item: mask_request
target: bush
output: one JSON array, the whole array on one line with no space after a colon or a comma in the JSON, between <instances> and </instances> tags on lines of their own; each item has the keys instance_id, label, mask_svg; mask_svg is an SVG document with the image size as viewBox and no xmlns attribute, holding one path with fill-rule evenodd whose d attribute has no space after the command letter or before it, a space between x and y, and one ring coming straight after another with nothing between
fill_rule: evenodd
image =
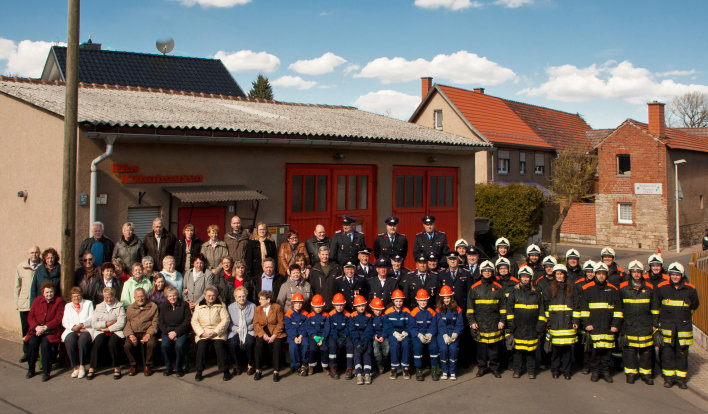
<instances>
[{"instance_id":1,"label":"bush","mask_svg":"<svg viewBox=\"0 0 708 414\"><path fill-rule=\"evenodd\" d=\"M476 184L475 207L477 217L486 217L490 219L490 231L492 238L506 237L509 241L513 250L524 248L529 237L537 233L542 220L544 196L541 190L535 187L522 184L514 184L503 186L492 183L486 184Z\"/></svg>"}]
</instances>

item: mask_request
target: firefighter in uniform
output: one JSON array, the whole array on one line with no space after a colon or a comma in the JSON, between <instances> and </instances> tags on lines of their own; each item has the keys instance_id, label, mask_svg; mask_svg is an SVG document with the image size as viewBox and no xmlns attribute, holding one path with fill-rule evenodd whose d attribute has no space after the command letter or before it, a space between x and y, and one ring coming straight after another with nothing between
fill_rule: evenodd
<instances>
[{"instance_id":1,"label":"firefighter in uniform","mask_svg":"<svg viewBox=\"0 0 708 414\"><path fill-rule=\"evenodd\" d=\"M354 299L354 304L355 312L349 316L349 340L354 351L354 367L357 380L357 385L371 385L372 352L372 343L374 335L374 328L371 319L372 315L366 312L368 304L363 295L357 295Z\"/></svg>"},{"instance_id":2,"label":"firefighter in uniform","mask_svg":"<svg viewBox=\"0 0 708 414\"><path fill-rule=\"evenodd\" d=\"M453 296L453 291L450 286L444 285L440 290L437 311L437 339L440 356L440 361L442 373L440 378L444 380L448 379L452 380L456 380L456 368L460 342L464 324L463 317L464 313Z\"/></svg>"},{"instance_id":3,"label":"firefighter in uniform","mask_svg":"<svg viewBox=\"0 0 708 414\"><path fill-rule=\"evenodd\" d=\"M472 279L471 283L474 283L481 279L481 276L479 268L480 260L480 253L479 249L471 245L467 247L466 258L464 262L464 267L470 274Z\"/></svg>"},{"instance_id":4,"label":"firefighter in uniform","mask_svg":"<svg viewBox=\"0 0 708 414\"><path fill-rule=\"evenodd\" d=\"M413 350L414 364L416 371L416 381L424 381L423 368L423 351L427 345L431 368L431 377L433 381L439 381L439 376L438 365L439 355L438 344L436 338L437 333L436 312L427 306L430 299L428 292L424 289L420 289L416 294L416 299L417 305L411 312L411 322L409 325L409 333Z\"/></svg>"},{"instance_id":5,"label":"firefighter in uniform","mask_svg":"<svg viewBox=\"0 0 708 414\"><path fill-rule=\"evenodd\" d=\"M366 279L355 274L356 265L351 262L347 262L343 267L344 274L336 279L334 282L334 294L338 293L342 294L346 301L346 309L348 312L353 311L353 301L355 296L360 294L365 295L367 284Z\"/></svg>"},{"instance_id":6,"label":"firefighter in uniform","mask_svg":"<svg viewBox=\"0 0 708 414\"><path fill-rule=\"evenodd\" d=\"M644 278L652 285L655 291L659 284L670 279L665 272L663 266L663 260L660 254L656 253L649 256L648 261L649 268L648 272L644 274Z\"/></svg>"},{"instance_id":7,"label":"firefighter in uniform","mask_svg":"<svg viewBox=\"0 0 708 414\"><path fill-rule=\"evenodd\" d=\"M381 258L375 262L377 277L367 280L369 301L375 298L379 298L386 308L391 305L391 296L393 291L397 289L398 284L395 278L389 274L389 264L387 259Z\"/></svg>"},{"instance_id":8,"label":"firefighter in uniform","mask_svg":"<svg viewBox=\"0 0 708 414\"><path fill-rule=\"evenodd\" d=\"M402 280L402 278L410 272L410 269L405 268L403 265L403 260L404 260L402 256L398 254L395 255L390 258L390 275L398 282Z\"/></svg>"},{"instance_id":9,"label":"firefighter in uniform","mask_svg":"<svg viewBox=\"0 0 708 414\"><path fill-rule=\"evenodd\" d=\"M621 282L625 281L625 272L615 261L615 251L610 247L604 247L601 251L601 261L605 264L608 269L608 274L607 281L611 284L615 286L620 286Z\"/></svg>"},{"instance_id":10,"label":"firefighter in uniform","mask_svg":"<svg viewBox=\"0 0 708 414\"><path fill-rule=\"evenodd\" d=\"M392 295L393 305L386 310L384 314L384 330L389 342L391 365L390 379L395 380L399 372L403 374L404 379L410 379L409 365L410 339L408 335L408 329L411 322L410 310L402 305L405 297L402 291L397 289Z\"/></svg>"},{"instance_id":11,"label":"firefighter in uniform","mask_svg":"<svg viewBox=\"0 0 708 414\"><path fill-rule=\"evenodd\" d=\"M342 221L342 230L337 231L332 238L331 243L331 260L335 261L341 266L348 262L358 264L358 252L366 248L365 235L354 230L352 225L356 222L356 218L347 216L343 216Z\"/></svg>"},{"instance_id":12,"label":"firefighter in uniform","mask_svg":"<svg viewBox=\"0 0 708 414\"><path fill-rule=\"evenodd\" d=\"M669 388L676 383L682 389L686 389L689 346L693 344L692 319L692 313L699 307L699 299L695 287L686 281L683 267L678 261L669 265L667 270L670 280L659 284L656 294L660 305L659 321L663 344L661 352L662 372L664 379L664 386Z\"/></svg>"},{"instance_id":13,"label":"firefighter in uniform","mask_svg":"<svg viewBox=\"0 0 708 414\"><path fill-rule=\"evenodd\" d=\"M608 269L605 263L598 263L595 269L595 280L584 285L581 301L580 316L585 330L589 333L593 347L591 361L591 381L596 382L602 377L608 383L613 382L610 370L612 362L611 353L615 345L615 336L619 331L623 319L622 304L618 288L608 281Z\"/></svg>"},{"instance_id":14,"label":"firefighter in uniform","mask_svg":"<svg viewBox=\"0 0 708 414\"><path fill-rule=\"evenodd\" d=\"M440 265L440 260L438 256L434 253L431 252L428 256L427 259L428 271L435 274L438 274L442 269Z\"/></svg>"},{"instance_id":15,"label":"firefighter in uniform","mask_svg":"<svg viewBox=\"0 0 708 414\"><path fill-rule=\"evenodd\" d=\"M346 354L346 367L345 378L349 380L353 378L353 354L354 350L348 336L348 324L349 314L345 309L346 301L344 296L340 293L336 293L333 298L332 302L334 309L329 313L328 318L330 327L328 341L329 357L330 377L334 379L339 379L340 375L337 370L337 360L338 354L341 350L345 350Z\"/></svg>"},{"instance_id":16,"label":"firefighter in uniform","mask_svg":"<svg viewBox=\"0 0 708 414\"><path fill-rule=\"evenodd\" d=\"M374 267L370 262L370 250L365 248L358 252L358 257L359 263L356 267L355 274L362 277L366 280L373 278L375 278L377 274Z\"/></svg>"},{"instance_id":17,"label":"firefighter in uniform","mask_svg":"<svg viewBox=\"0 0 708 414\"><path fill-rule=\"evenodd\" d=\"M374 244L374 255L377 260L383 258L390 260L392 257L397 255L401 257L403 262L405 260L408 250L408 242L406 236L397 232L397 226L399 222L399 218L394 216L386 218L385 222L386 226L386 232L377 235Z\"/></svg>"},{"instance_id":18,"label":"firefighter in uniform","mask_svg":"<svg viewBox=\"0 0 708 414\"><path fill-rule=\"evenodd\" d=\"M526 252L526 262L520 266L529 266L532 270L533 273L532 278L532 283L536 281L540 277L544 274L544 270L541 261L541 249L537 244L532 244L527 247Z\"/></svg>"},{"instance_id":19,"label":"firefighter in uniform","mask_svg":"<svg viewBox=\"0 0 708 414\"><path fill-rule=\"evenodd\" d=\"M702 239L702 250L708 250L708 228L706 228L705 231L704 236Z\"/></svg>"},{"instance_id":20,"label":"firefighter in uniform","mask_svg":"<svg viewBox=\"0 0 708 414\"><path fill-rule=\"evenodd\" d=\"M496 240L495 245L496 255L490 260L495 264L501 258L506 258L509 262L510 269L509 270L513 277L517 275L519 265L512 259L510 244L507 238L501 237Z\"/></svg>"},{"instance_id":21,"label":"firefighter in uniform","mask_svg":"<svg viewBox=\"0 0 708 414\"><path fill-rule=\"evenodd\" d=\"M554 269L557 264L556 259L552 256L549 255L544 258L542 263L543 269L543 274L535 280L535 284L538 290L544 295L548 295L551 282L555 279L555 274Z\"/></svg>"},{"instance_id":22,"label":"firefighter in uniform","mask_svg":"<svg viewBox=\"0 0 708 414\"><path fill-rule=\"evenodd\" d=\"M298 370L300 376L308 376L308 360L309 346L308 341L309 335L307 334L308 320L307 313L303 310L304 298L301 293L297 292L293 294L291 301L293 307L284 314L284 322L291 359L291 372Z\"/></svg>"},{"instance_id":23,"label":"firefighter in uniform","mask_svg":"<svg viewBox=\"0 0 708 414\"><path fill-rule=\"evenodd\" d=\"M496 281L501 285L506 301L508 298L510 293L520 281L510 273L510 263L507 257L501 257L496 260L495 266L496 268ZM512 362L512 354L506 346L500 346L500 360L503 368L506 369ZM505 332L505 340L509 334L508 328Z\"/></svg>"},{"instance_id":24,"label":"firefighter in uniform","mask_svg":"<svg viewBox=\"0 0 708 414\"><path fill-rule=\"evenodd\" d=\"M501 285L494 280L494 265L489 261L484 261L481 265L482 279L473 285L468 294L467 318L474 337L477 342L476 348L478 369L476 376L480 377L491 371L496 378L501 378L499 354L499 347L503 338L502 330L504 329L506 318L506 310L504 306L504 296Z\"/></svg>"},{"instance_id":25,"label":"firefighter in uniform","mask_svg":"<svg viewBox=\"0 0 708 414\"><path fill-rule=\"evenodd\" d=\"M566 253L566 266L568 270L568 280L572 285L578 280L583 279L584 273L581 267L580 262L580 253L575 249L570 248Z\"/></svg>"},{"instance_id":26,"label":"firefighter in uniform","mask_svg":"<svg viewBox=\"0 0 708 414\"><path fill-rule=\"evenodd\" d=\"M656 298L653 286L643 278L643 266L640 261L635 260L629 263L630 280L623 282L620 286L620 296L622 301L624 318L622 337L626 337L623 350L623 364L627 383L633 384L639 375L647 385L653 385L652 366L653 332L658 328L659 303Z\"/></svg>"},{"instance_id":27,"label":"firefighter in uniform","mask_svg":"<svg viewBox=\"0 0 708 414\"><path fill-rule=\"evenodd\" d=\"M455 243L454 245L454 249L459 259L459 264L465 263L466 259L466 257L467 249L469 245L466 240L462 239L458 239Z\"/></svg>"},{"instance_id":28,"label":"firefighter in uniform","mask_svg":"<svg viewBox=\"0 0 708 414\"><path fill-rule=\"evenodd\" d=\"M586 345L591 341L582 327L582 320L579 327L582 328L578 330L578 341L574 347L574 353L576 364L581 365L583 374L586 375L590 374L590 363L592 352L588 345L586 350ZM584 285L593 281L594 279L594 271L596 263L591 260L588 260L583 263L582 269L584 273L583 278L579 279L574 283L573 294L575 304L573 309L580 309L583 289L582 289Z\"/></svg>"},{"instance_id":29,"label":"firefighter in uniform","mask_svg":"<svg viewBox=\"0 0 708 414\"><path fill-rule=\"evenodd\" d=\"M308 375L313 375L314 369L317 365L315 356L319 351L322 370L326 372L329 365L328 342L329 331L330 327L327 314L322 311L325 305L324 298L320 295L314 295L311 301L312 312L308 313L307 326L306 330L308 335L309 350L308 361L309 359Z\"/></svg>"},{"instance_id":30,"label":"firefighter in uniform","mask_svg":"<svg viewBox=\"0 0 708 414\"><path fill-rule=\"evenodd\" d=\"M438 275L440 286L450 286L456 301L461 308L463 308L463 313L466 309L466 305L467 293L471 285L471 277L469 272L465 269L459 266L459 257L452 251L447 257L448 268L439 273Z\"/></svg>"},{"instance_id":31,"label":"firefighter in uniform","mask_svg":"<svg viewBox=\"0 0 708 414\"><path fill-rule=\"evenodd\" d=\"M543 298L531 281L533 272L529 266L522 266L518 273L519 281L510 293L507 302L507 326L513 337L513 378L520 378L525 360L527 373L530 379L535 379L536 374L535 351L539 342L539 334L545 331L546 321L545 312L543 308Z\"/></svg>"},{"instance_id":32,"label":"firefighter in uniform","mask_svg":"<svg viewBox=\"0 0 708 414\"><path fill-rule=\"evenodd\" d=\"M556 264L553 269L553 280L549 283L547 292L543 292L545 314L547 321L547 331L546 342L550 341L551 347L551 370L553 378L559 378L562 373L567 380L571 380L571 362L572 346L577 340L577 321L578 313L574 311L573 286L567 282L567 270L564 264Z\"/></svg>"},{"instance_id":33,"label":"firefighter in uniform","mask_svg":"<svg viewBox=\"0 0 708 414\"><path fill-rule=\"evenodd\" d=\"M446 257L450 250L445 233L436 230L435 221L435 217L431 215L425 215L422 219L424 231L416 234L414 244L413 253L414 257L427 256L431 253L435 253L438 257Z\"/></svg>"},{"instance_id":34,"label":"firefighter in uniform","mask_svg":"<svg viewBox=\"0 0 708 414\"><path fill-rule=\"evenodd\" d=\"M418 290L423 289L427 290L430 297L432 298L436 298L439 283L437 274L430 272L427 267L427 257L421 256L416 259L416 271L409 272L399 284L399 288L404 292L406 299L406 305L411 307L415 305L415 296Z\"/></svg>"}]
</instances>

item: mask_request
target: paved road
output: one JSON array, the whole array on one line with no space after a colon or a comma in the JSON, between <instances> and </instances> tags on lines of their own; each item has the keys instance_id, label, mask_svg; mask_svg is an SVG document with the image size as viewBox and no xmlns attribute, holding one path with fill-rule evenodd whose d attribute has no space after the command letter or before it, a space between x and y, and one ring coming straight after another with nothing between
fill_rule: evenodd
<instances>
[{"instance_id":1,"label":"paved road","mask_svg":"<svg viewBox=\"0 0 708 414\"><path fill-rule=\"evenodd\" d=\"M274 412L308 413L335 412L377 413L381 412L402 413L431 412L442 410L449 412L506 412L619 413L708 413L708 402L689 390L664 389L659 381L652 388L642 383L627 385L622 374L615 375L615 384L590 383L588 376L578 374L570 381L552 378L548 372L541 373L536 380L512 379L508 371L501 380L489 375L477 379L472 372L462 372L457 381L422 382L376 378L372 386L358 386L352 381L330 379L321 373L308 377L287 376L275 385L268 376L258 382L244 375L235 378L229 382L223 382L219 376L208 377L201 383L194 383L192 374L180 379L173 377L165 378L159 372L150 378L140 375L115 381L111 377L112 370L104 371L91 382L70 378L68 371L58 372L48 383L42 383L39 376L29 380L24 379L25 367L15 363L19 355L19 344L0 339L0 413L30 413L85 411L89 405L92 410L110 407L110 412L164 412L229 411L269 413ZM206 374L214 374L211 368Z\"/></svg>"}]
</instances>

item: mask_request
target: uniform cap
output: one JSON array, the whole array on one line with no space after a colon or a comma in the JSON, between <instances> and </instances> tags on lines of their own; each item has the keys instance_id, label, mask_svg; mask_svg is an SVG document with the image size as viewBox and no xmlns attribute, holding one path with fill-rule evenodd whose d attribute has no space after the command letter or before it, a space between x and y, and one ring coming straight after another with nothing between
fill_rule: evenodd
<instances>
[{"instance_id":1,"label":"uniform cap","mask_svg":"<svg viewBox=\"0 0 708 414\"><path fill-rule=\"evenodd\" d=\"M356 306L365 305L367 304L366 299L361 295L357 295L354 299L353 304L356 308Z\"/></svg>"},{"instance_id":2,"label":"uniform cap","mask_svg":"<svg viewBox=\"0 0 708 414\"><path fill-rule=\"evenodd\" d=\"M459 260L459 256L456 253L452 252L445 257L449 260Z\"/></svg>"},{"instance_id":3,"label":"uniform cap","mask_svg":"<svg viewBox=\"0 0 708 414\"><path fill-rule=\"evenodd\" d=\"M609 273L609 269L608 269L607 265L601 262L599 262L595 264L595 268L594 269L595 273L602 271L602 272Z\"/></svg>"},{"instance_id":4,"label":"uniform cap","mask_svg":"<svg viewBox=\"0 0 708 414\"><path fill-rule=\"evenodd\" d=\"M417 258L416 257L416 262L419 263L427 262L428 258L423 255L422 255Z\"/></svg>"},{"instance_id":5,"label":"uniform cap","mask_svg":"<svg viewBox=\"0 0 708 414\"><path fill-rule=\"evenodd\" d=\"M291 299L291 302L304 302L304 298L302 294L298 292L294 293Z\"/></svg>"},{"instance_id":6,"label":"uniform cap","mask_svg":"<svg viewBox=\"0 0 708 414\"><path fill-rule=\"evenodd\" d=\"M396 289L392 294L391 298L392 300L397 299L405 299L405 297L403 293L400 289Z\"/></svg>"},{"instance_id":7,"label":"uniform cap","mask_svg":"<svg viewBox=\"0 0 708 414\"><path fill-rule=\"evenodd\" d=\"M669 266L667 270L667 273L672 274L679 274L684 275L684 269L683 265L677 262L672 262Z\"/></svg>"},{"instance_id":8,"label":"uniform cap","mask_svg":"<svg viewBox=\"0 0 708 414\"><path fill-rule=\"evenodd\" d=\"M313 296L311 302L311 306L319 307L324 306L325 302L324 303L324 299L321 295L317 294Z\"/></svg>"},{"instance_id":9,"label":"uniform cap","mask_svg":"<svg viewBox=\"0 0 708 414\"><path fill-rule=\"evenodd\" d=\"M332 302L333 305L342 305L346 304L346 300L343 294L339 293L338 293L334 295Z\"/></svg>"},{"instance_id":10,"label":"uniform cap","mask_svg":"<svg viewBox=\"0 0 708 414\"><path fill-rule=\"evenodd\" d=\"M563 264L556 264L553 268L553 272L560 271L565 273L566 275L568 272L567 267Z\"/></svg>"},{"instance_id":11,"label":"uniform cap","mask_svg":"<svg viewBox=\"0 0 708 414\"><path fill-rule=\"evenodd\" d=\"M497 259L495 263L495 267L497 268L503 265L507 266L509 268L511 267L509 259L508 259L504 257L501 257Z\"/></svg>"},{"instance_id":12,"label":"uniform cap","mask_svg":"<svg viewBox=\"0 0 708 414\"><path fill-rule=\"evenodd\" d=\"M435 253L433 252L432 252L428 255L427 260L430 261L438 261L439 259Z\"/></svg>"},{"instance_id":13,"label":"uniform cap","mask_svg":"<svg viewBox=\"0 0 708 414\"><path fill-rule=\"evenodd\" d=\"M601 256L610 256L614 258L615 256L615 251L610 247L604 247L601 251Z\"/></svg>"},{"instance_id":14,"label":"uniform cap","mask_svg":"<svg viewBox=\"0 0 708 414\"><path fill-rule=\"evenodd\" d=\"M439 296L444 297L453 296L453 294L452 290L450 286L445 285L443 286L442 286L439 292Z\"/></svg>"},{"instance_id":15,"label":"uniform cap","mask_svg":"<svg viewBox=\"0 0 708 414\"><path fill-rule=\"evenodd\" d=\"M519 269L518 274L519 277L524 276L532 277L533 273L532 269L528 266L524 265Z\"/></svg>"},{"instance_id":16,"label":"uniform cap","mask_svg":"<svg viewBox=\"0 0 708 414\"><path fill-rule=\"evenodd\" d=\"M375 266L376 268L383 267L390 267L389 261L384 258L380 258L375 262Z\"/></svg>"},{"instance_id":17,"label":"uniform cap","mask_svg":"<svg viewBox=\"0 0 708 414\"><path fill-rule=\"evenodd\" d=\"M350 216L346 216L346 215L342 217L342 224L346 225L350 225L355 223L358 220L355 218Z\"/></svg>"},{"instance_id":18,"label":"uniform cap","mask_svg":"<svg viewBox=\"0 0 708 414\"><path fill-rule=\"evenodd\" d=\"M356 266L353 262L350 261L346 262L343 266L343 268L347 268L349 267L356 268Z\"/></svg>"},{"instance_id":19,"label":"uniform cap","mask_svg":"<svg viewBox=\"0 0 708 414\"><path fill-rule=\"evenodd\" d=\"M429 215L425 215L424 217L423 215L422 222L425 224L434 224L436 219L435 216Z\"/></svg>"},{"instance_id":20,"label":"uniform cap","mask_svg":"<svg viewBox=\"0 0 708 414\"><path fill-rule=\"evenodd\" d=\"M565 257L567 258L565 259L572 258L580 259L580 254L576 249L572 249L572 248L567 251Z\"/></svg>"},{"instance_id":21,"label":"uniform cap","mask_svg":"<svg viewBox=\"0 0 708 414\"><path fill-rule=\"evenodd\" d=\"M527 256L533 254L538 254L540 257L541 253L541 250L539 246L535 244L532 244L528 246L526 250Z\"/></svg>"},{"instance_id":22,"label":"uniform cap","mask_svg":"<svg viewBox=\"0 0 708 414\"><path fill-rule=\"evenodd\" d=\"M469 255L480 255L480 252L478 248L473 245L468 245L470 246L467 246L466 254Z\"/></svg>"},{"instance_id":23,"label":"uniform cap","mask_svg":"<svg viewBox=\"0 0 708 414\"><path fill-rule=\"evenodd\" d=\"M370 303L370 307L375 310L384 310L384 306L383 301L379 298L376 297L372 299Z\"/></svg>"},{"instance_id":24,"label":"uniform cap","mask_svg":"<svg viewBox=\"0 0 708 414\"><path fill-rule=\"evenodd\" d=\"M497 239L495 243L495 248L497 248L500 246L506 246L508 249L510 246L510 244L507 238L503 237L501 237Z\"/></svg>"},{"instance_id":25,"label":"uniform cap","mask_svg":"<svg viewBox=\"0 0 708 414\"><path fill-rule=\"evenodd\" d=\"M397 254L390 258L390 260L398 262L402 262L403 261L403 257L401 255Z\"/></svg>"},{"instance_id":26,"label":"uniform cap","mask_svg":"<svg viewBox=\"0 0 708 414\"><path fill-rule=\"evenodd\" d=\"M428 294L427 290L423 289L419 289L416 294L416 300L429 300L430 298L429 294Z\"/></svg>"},{"instance_id":27,"label":"uniform cap","mask_svg":"<svg viewBox=\"0 0 708 414\"><path fill-rule=\"evenodd\" d=\"M594 272L595 270L595 263L591 260L587 260L583 265L582 269L584 270L582 271L590 271Z\"/></svg>"},{"instance_id":28,"label":"uniform cap","mask_svg":"<svg viewBox=\"0 0 708 414\"><path fill-rule=\"evenodd\" d=\"M542 262L543 266L553 266L557 265L557 261L554 257L549 255L549 256L544 257Z\"/></svg>"},{"instance_id":29,"label":"uniform cap","mask_svg":"<svg viewBox=\"0 0 708 414\"><path fill-rule=\"evenodd\" d=\"M656 253L651 255L650 255L648 259L648 263L649 265L658 264L663 265L663 259L661 255L662 254Z\"/></svg>"},{"instance_id":30,"label":"uniform cap","mask_svg":"<svg viewBox=\"0 0 708 414\"><path fill-rule=\"evenodd\" d=\"M492 262L488 260L486 260L480 264L480 272L486 270L494 271L495 270L494 266Z\"/></svg>"},{"instance_id":31,"label":"uniform cap","mask_svg":"<svg viewBox=\"0 0 708 414\"><path fill-rule=\"evenodd\" d=\"M455 249L460 246L468 246L468 244L466 240L462 239L459 239L455 242L454 247Z\"/></svg>"},{"instance_id":32,"label":"uniform cap","mask_svg":"<svg viewBox=\"0 0 708 414\"><path fill-rule=\"evenodd\" d=\"M397 225L399 222L399 218L395 216L391 216L385 219L385 224L393 226Z\"/></svg>"},{"instance_id":33,"label":"uniform cap","mask_svg":"<svg viewBox=\"0 0 708 414\"><path fill-rule=\"evenodd\" d=\"M635 270L644 271L644 267L642 263L641 262L637 260L634 260L629 263L628 268L630 271Z\"/></svg>"},{"instance_id":34,"label":"uniform cap","mask_svg":"<svg viewBox=\"0 0 708 414\"><path fill-rule=\"evenodd\" d=\"M359 249L358 254L363 254L367 255L371 254L371 251L367 248L365 248L360 250Z\"/></svg>"}]
</instances>

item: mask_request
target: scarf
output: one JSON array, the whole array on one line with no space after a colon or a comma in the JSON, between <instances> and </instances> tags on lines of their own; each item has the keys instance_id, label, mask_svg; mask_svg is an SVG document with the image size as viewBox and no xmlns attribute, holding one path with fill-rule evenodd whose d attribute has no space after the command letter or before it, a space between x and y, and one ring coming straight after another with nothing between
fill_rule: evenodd
<instances>
[{"instance_id":1,"label":"scarf","mask_svg":"<svg viewBox=\"0 0 708 414\"><path fill-rule=\"evenodd\" d=\"M239 317L239 325L238 329L239 343L240 349L245 350L245 344L248 333L248 329L246 319L245 307L240 308Z\"/></svg>"},{"instance_id":2,"label":"scarf","mask_svg":"<svg viewBox=\"0 0 708 414\"><path fill-rule=\"evenodd\" d=\"M176 279L177 272L170 273L165 270L164 269L161 273L169 280L174 282Z\"/></svg>"},{"instance_id":3,"label":"scarf","mask_svg":"<svg viewBox=\"0 0 708 414\"><path fill-rule=\"evenodd\" d=\"M260 247L261 263L264 261L267 256L266 248L265 243L265 238L261 239L259 238Z\"/></svg>"},{"instance_id":4,"label":"scarf","mask_svg":"<svg viewBox=\"0 0 708 414\"><path fill-rule=\"evenodd\" d=\"M73 303L72 301L72 305L74 309L77 313L80 313L81 307L81 303Z\"/></svg>"}]
</instances>

